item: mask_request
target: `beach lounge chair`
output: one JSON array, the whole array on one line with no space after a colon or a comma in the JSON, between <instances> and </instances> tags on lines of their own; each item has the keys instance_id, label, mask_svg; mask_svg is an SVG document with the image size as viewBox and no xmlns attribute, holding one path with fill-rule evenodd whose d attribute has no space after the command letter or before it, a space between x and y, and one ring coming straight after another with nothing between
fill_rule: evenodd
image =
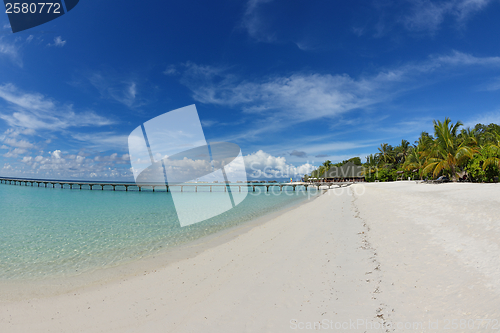
<instances>
[{"instance_id":1,"label":"beach lounge chair","mask_svg":"<svg viewBox=\"0 0 500 333\"><path fill-rule=\"evenodd\" d=\"M434 180L433 183L441 183L448 182L451 180L446 176L441 176L439 177L437 178L439 179Z\"/></svg>"}]
</instances>

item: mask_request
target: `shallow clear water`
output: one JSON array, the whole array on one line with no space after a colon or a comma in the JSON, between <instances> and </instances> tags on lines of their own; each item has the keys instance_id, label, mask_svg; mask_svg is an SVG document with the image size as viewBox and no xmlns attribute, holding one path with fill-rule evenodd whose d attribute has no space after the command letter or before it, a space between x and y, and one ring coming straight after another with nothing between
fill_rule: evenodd
<instances>
[{"instance_id":1,"label":"shallow clear water","mask_svg":"<svg viewBox=\"0 0 500 333\"><path fill-rule=\"evenodd\" d=\"M310 198L311 193L300 191L283 193L276 195L264 193L250 193L244 201L235 208L215 217L200 223L181 228L175 211L170 193L93 191L29 187L0 184L0 280L36 279L42 277L65 276L77 275L101 267L108 267L131 261L163 251L170 248L245 222ZM208 196L223 196L224 192L202 193L182 193L182 198L188 201L202 200Z\"/></svg>"}]
</instances>

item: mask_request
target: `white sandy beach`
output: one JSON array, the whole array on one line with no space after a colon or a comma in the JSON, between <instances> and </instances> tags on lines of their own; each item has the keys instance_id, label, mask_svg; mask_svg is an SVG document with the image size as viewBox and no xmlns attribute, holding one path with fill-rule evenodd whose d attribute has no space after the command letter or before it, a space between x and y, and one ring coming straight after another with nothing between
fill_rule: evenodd
<instances>
[{"instance_id":1,"label":"white sandy beach","mask_svg":"<svg viewBox=\"0 0 500 333\"><path fill-rule=\"evenodd\" d=\"M485 319L500 320L500 184L418 184L412 182L363 184L329 191L317 199L288 211L228 241L206 250L194 257L115 282L85 288L66 294L21 300L0 302L0 332L279 332L308 331L308 327L329 331L376 332L379 323L410 324L411 328L392 327L387 331L408 332L434 331L479 332L492 331L494 323L478 328L479 319ZM474 328L460 328L462 321L476 320Z\"/></svg>"}]
</instances>

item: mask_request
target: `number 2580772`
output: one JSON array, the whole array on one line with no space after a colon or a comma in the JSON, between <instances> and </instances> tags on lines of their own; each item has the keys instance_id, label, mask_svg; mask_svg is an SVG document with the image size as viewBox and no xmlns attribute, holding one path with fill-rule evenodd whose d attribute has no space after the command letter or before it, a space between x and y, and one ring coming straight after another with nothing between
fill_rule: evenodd
<instances>
[{"instance_id":1,"label":"number 2580772","mask_svg":"<svg viewBox=\"0 0 500 333\"><path fill-rule=\"evenodd\" d=\"M29 13L33 14L37 13L40 14L44 13L49 14L51 13L56 14L61 14L61 7L60 3L6 3L6 13L9 14L15 13L14 14L22 13L26 14Z\"/></svg>"}]
</instances>

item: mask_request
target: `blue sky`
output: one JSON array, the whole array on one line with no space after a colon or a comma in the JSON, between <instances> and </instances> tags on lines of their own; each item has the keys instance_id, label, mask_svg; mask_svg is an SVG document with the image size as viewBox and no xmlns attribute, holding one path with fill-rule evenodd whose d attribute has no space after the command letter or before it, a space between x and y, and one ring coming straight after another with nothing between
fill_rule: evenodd
<instances>
[{"instance_id":1,"label":"blue sky","mask_svg":"<svg viewBox=\"0 0 500 333\"><path fill-rule=\"evenodd\" d=\"M328 159L335 162L355 156L365 157L385 142L396 145L404 139L414 142L422 130L432 132L432 120L448 118L472 126L476 123L500 123L500 19L500 1L489 0L313 1L270 0L153 2L148 4L124 0L95 2L82 0L71 12L41 26L15 34L10 33L7 13L0 18L0 176L83 179L132 180L126 137L140 124L163 113L192 104L196 105L208 141L229 141L240 145L247 164L270 173L283 168L301 175Z\"/></svg>"}]
</instances>

